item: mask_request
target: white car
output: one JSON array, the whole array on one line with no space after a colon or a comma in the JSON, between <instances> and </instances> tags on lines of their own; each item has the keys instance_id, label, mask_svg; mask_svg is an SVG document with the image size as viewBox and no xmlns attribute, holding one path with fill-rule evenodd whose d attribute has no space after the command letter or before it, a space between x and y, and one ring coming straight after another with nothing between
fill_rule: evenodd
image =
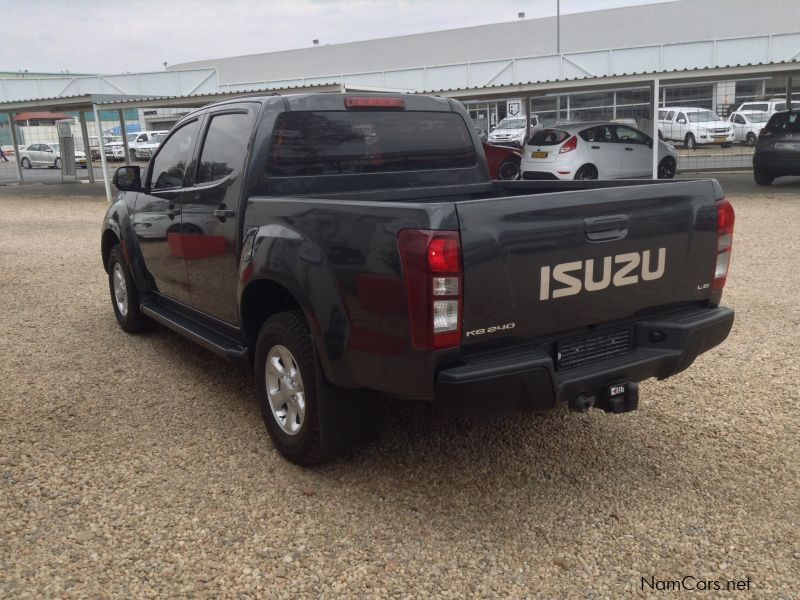
<instances>
[{"instance_id":1,"label":"white car","mask_svg":"<svg viewBox=\"0 0 800 600\"><path fill-rule=\"evenodd\" d=\"M770 98L772 99L757 100L744 102L738 107L737 112L746 111L753 111L766 112L770 116L776 112L778 112L786 110L786 102L785 98ZM792 101L792 109L795 110L800 109L800 101Z\"/></svg>"},{"instance_id":2,"label":"white car","mask_svg":"<svg viewBox=\"0 0 800 600\"><path fill-rule=\"evenodd\" d=\"M652 138L635 128L606 121L571 124L537 131L525 147L521 164L522 179L531 180L611 179L649 176L652 172ZM677 153L673 147L662 141L658 142L658 176L662 179L671 179L676 174Z\"/></svg>"},{"instance_id":3,"label":"white car","mask_svg":"<svg viewBox=\"0 0 800 600\"><path fill-rule=\"evenodd\" d=\"M494 129L489 134L487 140L489 144L496 145L503 145L521 148L528 137L525 133L527 119L525 115L510 117L502 119ZM539 120L537 115L531 115L531 124L530 133L532 134L540 128Z\"/></svg>"},{"instance_id":4,"label":"white car","mask_svg":"<svg viewBox=\"0 0 800 600\"><path fill-rule=\"evenodd\" d=\"M767 112L755 111L734 111L729 117L729 121L734 129L736 140L740 142L745 143L749 146L755 146L761 130L769 120L770 116Z\"/></svg>"},{"instance_id":5,"label":"white car","mask_svg":"<svg viewBox=\"0 0 800 600\"><path fill-rule=\"evenodd\" d=\"M33 144L19 150L19 158L21 166L26 169L30 169L34 167L43 167L61 169L61 165L60 144L49 142L47 143ZM83 151L75 150L75 161L78 166L86 167L86 156Z\"/></svg>"},{"instance_id":6,"label":"white car","mask_svg":"<svg viewBox=\"0 0 800 600\"><path fill-rule=\"evenodd\" d=\"M698 145L719 144L725 147L731 146L735 139L734 129L731 124L710 110L694 107L670 107L658 110L658 123L659 135L661 139L680 142L688 149L693 149Z\"/></svg>"},{"instance_id":7,"label":"white car","mask_svg":"<svg viewBox=\"0 0 800 600\"><path fill-rule=\"evenodd\" d=\"M155 136L165 136L169 132L166 130L159 130L155 131L146 131L135 134L129 134L128 141L130 156L131 160L140 159L149 159L152 154L153 146L146 146L151 143L152 143ZM140 156L140 147L147 148L150 152L142 152Z\"/></svg>"},{"instance_id":8,"label":"white car","mask_svg":"<svg viewBox=\"0 0 800 600\"><path fill-rule=\"evenodd\" d=\"M163 140L166 138L166 133L157 133L150 136L150 141L138 143L136 149L136 157L139 159L145 159L149 160L153 156Z\"/></svg>"}]
</instances>

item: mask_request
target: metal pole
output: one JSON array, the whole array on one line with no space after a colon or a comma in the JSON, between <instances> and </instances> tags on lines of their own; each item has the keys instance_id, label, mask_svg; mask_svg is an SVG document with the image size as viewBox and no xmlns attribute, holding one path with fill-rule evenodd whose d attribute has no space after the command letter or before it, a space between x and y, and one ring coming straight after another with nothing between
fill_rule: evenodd
<instances>
[{"instance_id":1,"label":"metal pole","mask_svg":"<svg viewBox=\"0 0 800 600\"><path fill-rule=\"evenodd\" d=\"M94 179L93 166L91 156L91 150L87 125L85 117L85 110L81 109L79 112L79 118L81 129L81 133L84 146L84 151L86 155L88 178L90 183L94 183ZM102 138L100 138L100 152L103 153Z\"/></svg>"},{"instance_id":2,"label":"metal pole","mask_svg":"<svg viewBox=\"0 0 800 600\"><path fill-rule=\"evenodd\" d=\"M108 176L107 163L106 164L105 152L100 152L100 153L104 186L108 203L110 204L112 200L111 188ZM96 127L97 129L99 138L102 139L102 128L98 110L96 105L92 105Z\"/></svg>"},{"instance_id":3,"label":"metal pole","mask_svg":"<svg viewBox=\"0 0 800 600\"><path fill-rule=\"evenodd\" d=\"M653 142L652 161L652 179L658 179L658 159L659 153L658 120L659 98L660 91L659 84L659 79L654 79L652 89L652 138Z\"/></svg>"},{"instance_id":4,"label":"metal pole","mask_svg":"<svg viewBox=\"0 0 800 600\"><path fill-rule=\"evenodd\" d=\"M787 77L786 98L786 107L789 112L792 112L792 93L793 81L791 76Z\"/></svg>"},{"instance_id":5,"label":"metal pole","mask_svg":"<svg viewBox=\"0 0 800 600\"><path fill-rule=\"evenodd\" d=\"M560 54L560 0L557 0L557 54Z\"/></svg>"},{"instance_id":6,"label":"metal pole","mask_svg":"<svg viewBox=\"0 0 800 600\"><path fill-rule=\"evenodd\" d=\"M526 126L525 135L523 139L522 146L523 154L525 150L525 145L531 136L530 129L531 131L531 96L529 95L525 97L526 113Z\"/></svg>"},{"instance_id":7,"label":"metal pole","mask_svg":"<svg viewBox=\"0 0 800 600\"><path fill-rule=\"evenodd\" d=\"M17 169L18 179L18 183L20 184L24 183L24 179L23 174L21 163L19 155L19 149L15 126L14 123L14 113L8 113L8 115L11 131L12 138L12 142L14 147L14 155L16 163Z\"/></svg>"},{"instance_id":8,"label":"metal pole","mask_svg":"<svg viewBox=\"0 0 800 600\"><path fill-rule=\"evenodd\" d=\"M130 154L129 149L126 129L123 112L123 109L118 109L121 131L122 138L125 157L125 164L130 166Z\"/></svg>"}]
</instances>

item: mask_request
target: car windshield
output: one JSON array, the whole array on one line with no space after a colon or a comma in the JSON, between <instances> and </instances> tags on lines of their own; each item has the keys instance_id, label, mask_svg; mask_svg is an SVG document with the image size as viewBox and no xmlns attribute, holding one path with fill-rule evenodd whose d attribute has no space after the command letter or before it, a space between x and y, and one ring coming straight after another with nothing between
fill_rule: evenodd
<instances>
[{"instance_id":1,"label":"car windshield","mask_svg":"<svg viewBox=\"0 0 800 600\"><path fill-rule=\"evenodd\" d=\"M127 137L128 142L135 142L135 141L139 134L138 133L134 133L132 134L128 134Z\"/></svg>"},{"instance_id":2,"label":"car windshield","mask_svg":"<svg viewBox=\"0 0 800 600\"><path fill-rule=\"evenodd\" d=\"M769 115L766 113L755 113L746 115L750 122L757 123L763 123L769 121Z\"/></svg>"},{"instance_id":3,"label":"car windshield","mask_svg":"<svg viewBox=\"0 0 800 600\"><path fill-rule=\"evenodd\" d=\"M53 150L55 152L60 152L60 145L56 144L50 144L50 146Z\"/></svg>"},{"instance_id":4,"label":"car windshield","mask_svg":"<svg viewBox=\"0 0 800 600\"><path fill-rule=\"evenodd\" d=\"M772 131L785 131L795 133L800 132L800 113L794 113L785 112L774 114L765 128Z\"/></svg>"},{"instance_id":5,"label":"car windshield","mask_svg":"<svg viewBox=\"0 0 800 600\"><path fill-rule=\"evenodd\" d=\"M709 110L702 110L704 111L690 112L688 113L688 117L690 122L703 122L716 121L720 120L717 114Z\"/></svg>"},{"instance_id":6,"label":"car windshield","mask_svg":"<svg viewBox=\"0 0 800 600\"><path fill-rule=\"evenodd\" d=\"M544 129L538 131L534 134L529 142L529 145L542 146L559 145L571 134L563 130L555 129Z\"/></svg>"},{"instance_id":7,"label":"car windshield","mask_svg":"<svg viewBox=\"0 0 800 600\"><path fill-rule=\"evenodd\" d=\"M517 118L515 119L504 119L498 124L496 129L499 130L525 129L526 120L521 118Z\"/></svg>"}]
</instances>

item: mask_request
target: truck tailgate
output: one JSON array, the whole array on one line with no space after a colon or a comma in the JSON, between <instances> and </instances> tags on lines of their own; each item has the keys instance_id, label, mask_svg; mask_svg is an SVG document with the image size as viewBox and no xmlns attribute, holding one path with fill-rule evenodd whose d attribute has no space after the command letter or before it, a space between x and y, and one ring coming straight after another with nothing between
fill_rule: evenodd
<instances>
[{"instance_id":1,"label":"truck tailgate","mask_svg":"<svg viewBox=\"0 0 800 600\"><path fill-rule=\"evenodd\" d=\"M710 298L716 258L716 194L714 182L706 180L552 193L496 199L456 202L463 254L464 300L462 346L506 337L532 338L622 319L650 309L700 301Z\"/></svg>"}]
</instances>

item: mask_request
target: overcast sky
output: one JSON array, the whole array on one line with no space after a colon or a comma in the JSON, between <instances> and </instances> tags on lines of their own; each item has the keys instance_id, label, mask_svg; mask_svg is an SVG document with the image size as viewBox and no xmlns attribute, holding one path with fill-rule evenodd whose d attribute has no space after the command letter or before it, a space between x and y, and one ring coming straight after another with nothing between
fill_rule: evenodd
<instances>
[{"instance_id":1,"label":"overcast sky","mask_svg":"<svg viewBox=\"0 0 800 600\"><path fill-rule=\"evenodd\" d=\"M0 71L20 70L58 72L66 69L74 73L112 73L163 70L165 61L171 64L203 59L308 47L316 37L323 45L515 20L519 11L531 18L556 15L556 0L439 0L432 2L415 0L142 0L2 0L0 11L3 25L0 29ZM562 14L651 3L657 0L561 0Z\"/></svg>"}]
</instances>

